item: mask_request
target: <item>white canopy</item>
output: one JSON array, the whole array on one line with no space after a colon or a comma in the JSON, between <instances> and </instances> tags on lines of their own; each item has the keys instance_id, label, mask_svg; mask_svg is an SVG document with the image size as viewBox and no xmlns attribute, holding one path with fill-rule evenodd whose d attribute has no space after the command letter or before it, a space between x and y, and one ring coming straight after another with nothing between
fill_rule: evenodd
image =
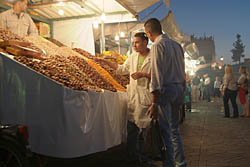
<instances>
[{"instance_id":1,"label":"white canopy","mask_svg":"<svg viewBox=\"0 0 250 167\"><path fill-rule=\"evenodd\" d=\"M141 11L145 9L159 1L161 0L136 0L138 1L132 0L115 0L118 2L131 13L134 15L136 15Z\"/></svg>"}]
</instances>

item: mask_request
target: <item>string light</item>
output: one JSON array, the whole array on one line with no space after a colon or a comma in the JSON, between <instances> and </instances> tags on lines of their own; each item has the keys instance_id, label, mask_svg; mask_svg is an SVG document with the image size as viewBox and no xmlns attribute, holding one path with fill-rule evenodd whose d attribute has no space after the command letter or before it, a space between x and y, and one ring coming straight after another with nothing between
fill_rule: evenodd
<instances>
[{"instance_id":1,"label":"string light","mask_svg":"<svg viewBox=\"0 0 250 167\"><path fill-rule=\"evenodd\" d=\"M102 21L105 21L106 19L106 14L104 13L102 13L101 18Z\"/></svg>"},{"instance_id":2,"label":"string light","mask_svg":"<svg viewBox=\"0 0 250 167\"><path fill-rule=\"evenodd\" d=\"M123 32L121 32L120 35L120 37L125 37L125 33Z\"/></svg>"},{"instance_id":3,"label":"string light","mask_svg":"<svg viewBox=\"0 0 250 167\"><path fill-rule=\"evenodd\" d=\"M93 24L93 26L96 30L99 26L98 21L97 23L96 20Z\"/></svg>"},{"instance_id":4,"label":"string light","mask_svg":"<svg viewBox=\"0 0 250 167\"><path fill-rule=\"evenodd\" d=\"M58 14L62 16L63 14L64 16L64 11L60 9L58 12Z\"/></svg>"},{"instance_id":5,"label":"string light","mask_svg":"<svg viewBox=\"0 0 250 167\"><path fill-rule=\"evenodd\" d=\"M117 34L115 37L116 42L117 41L119 40L119 36Z\"/></svg>"}]
</instances>

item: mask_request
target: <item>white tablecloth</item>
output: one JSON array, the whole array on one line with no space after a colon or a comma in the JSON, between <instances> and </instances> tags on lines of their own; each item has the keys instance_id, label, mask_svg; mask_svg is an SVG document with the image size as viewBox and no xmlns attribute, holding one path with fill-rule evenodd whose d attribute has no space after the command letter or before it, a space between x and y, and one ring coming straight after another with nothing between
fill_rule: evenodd
<instances>
[{"instance_id":1,"label":"white tablecloth","mask_svg":"<svg viewBox=\"0 0 250 167\"><path fill-rule=\"evenodd\" d=\"M116 145L120 144L126 135L126 93L122 92L117 92L103 91L101 94L93 91L75 91L65 87L40 74L17 62L4 54L0 53L0 120L2 124L12 124L27 125L29 132L29 140L32 151L44 155L62 158L69 158L81 156L105 150Z\"/></svg>"}]
</instances>

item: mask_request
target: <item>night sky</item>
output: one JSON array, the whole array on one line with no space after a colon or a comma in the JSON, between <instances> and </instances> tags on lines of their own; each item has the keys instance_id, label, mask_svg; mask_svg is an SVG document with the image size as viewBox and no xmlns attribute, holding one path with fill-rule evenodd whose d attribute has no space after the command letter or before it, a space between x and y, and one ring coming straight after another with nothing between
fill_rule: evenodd
<instances>
[{"instance_id":1,"label":"night sky","mask_svg":"<svg viewBox=\"0 0 250 167\"><path fill-rule=\"evenodd\" d=\"M207 36L213 36L215 41L216 53L216 57L217 61L222 56L225 58L224 62L232 64L232 53L229 51L233 48L233 44L236 40L236 35L238 32L241 36L242 41L245 46L245 57L250 59L250 0L170 0L170 9L167 9L165 5L161 2L154 5L141 13L141 18L148 19L144 16L155 17L162 19L171 9L179 26L184 33L191 35L193 34L198 37L206 35Z\"/></svg>"}]
</instances>

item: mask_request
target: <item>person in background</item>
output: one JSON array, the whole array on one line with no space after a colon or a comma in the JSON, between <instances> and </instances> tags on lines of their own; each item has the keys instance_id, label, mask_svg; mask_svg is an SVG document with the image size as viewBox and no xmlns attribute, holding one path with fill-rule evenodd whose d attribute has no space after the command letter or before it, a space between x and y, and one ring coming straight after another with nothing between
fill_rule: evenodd
<instances>
[{"instance_id":1,"label":"person in background","mask_svg":"<svg viewBox=\"0 0 250 167\"><path fill-rule=\"evenodd\" d=\"M219 77L216 77L216 79L214 83L214 100L215 102L219 101L220 96L221 94L220 90L221 84L221 80L220 82Z\"/></svg>"},{"instance_id":2,"label":"person in background","mask_svg":"<svg viewBox=\"0 0 250 167\"><path fill-rule=\"evenodd\" d=\"M144 165L145 166L149 165L151 160L146 157L142 150L143 150L143 141L145 141L146 134L146 129L149 125L151 120L149 116L146 113L152 102L151 94L149 90L149 86L151 75L151 59L149 54L150 50L147 48L148 42L148 38L144 32L139 32L134 35L133 40L133 48L135 52L130 55L122 65L119 65L113 62L102 60L104 59L98 59L104 61L110 65L118 74L125 75L130 74L130 82L127 87L128 103L128 127L127 146L128 156L127 165L132 164Z\"/></svg>"},{"instance_id":3,"label":"person in background","mask_svg":"<svg viewBox=\"0 0 250 167\"><path fill-rule=\"evenodd\" d=\"M210 91L210 82L211 84L210 78L207 73L206 75L205 73L204 78L205 78L204 85L204 89L205 97L208 102L211 102Z\"/></svg>"},{"instance_id":4,"label":"person in background","mask_svg":"<svg viewBox=\"0 0 250 167\"><path fill-rule=\"evenodd\" d=\"M249 115L249 110L248 105L246 99L246 92L248 88L247 87L247 81L248 83L247 74L246 68L245 66L241 66L239 70L240 76L237 83L238 83L238 91L240 102L243 108L244 113L242 113L244 114L240 116L243 117L247 118Z\"/></svg>"},{"instance_id":5,"label":"person in background","mask_svg":"<svg viewBox=\"0 0 250 167\"><path fill-rule=\"evenodd\" d=\"M199 95L200 97L199 89L200 85L199 87L200 83L200 80L197 75L194 75L193 79L192 80L192 102L196 103L197 102L199 101Z\"/></svg>"},{"instance_id":6,"label":"person in background","mask_svg":"<svg viewBox=\"0 0 250 167\"><path fill-rule=\"evenodd\" d=\"M159 20L153 18L146 21L144 25L145 31L150 40L154 43L151 48L151 78L150 91L153 95L152 104L148 111L148 113L153 120L158 120L162 135L164 141L166 146L166 152L163 164L164 167L186 167L187 165L185 158L182 142L181 136L178 128L180 119L179 111L184 101L185 76L185 72L184 53L181 45L174 41L170 39L167 35L162 33L162 28Z\"/></svg>"},{"instance_id":7,"label":"person in background","mask_svg":"<svg viewBox=\"0 0 250 167\"><path fill-rule=\"evenodd\" d=\"M5 29L9 30L18 35L22 37L29 36L34 36L38 35L38 31L33 21L30 16L26 13L25 13L27 6L27 0L14 0L13 3L13 8L10 9L1 13L0 16L0 26Z\"/></svg>"},{"instance_id":8,"label":"person in background","mask_svg":"<svg viewBox=\"0 0 250 167\"><path fill-rule=\"evenodd\" d=\"M248 109L250 109L250 73L248 76L248 81L247 85L248 89Z\"/></svg>"},{"instance_id":9,"label":"person in background","mask_svg":"<svg viewBox=\"0 0 250 167\"><path fill-rule=\"evenodd\" d=\"M223 78L223 91L222 89L223 100L225 116L223 117L228 118L230 117L229 104L228 105L229 98L233 107L233 118L235 118L239 117L238 108L236 101L237 93L237 83L234 77L232 67L231 65L226 65L225 68L225 74Z\"/></svg>"},{"instance_id":10,"label":"person in background","mask_svg":"<svg viewBox=\"0 0 250 167\"><path fill-rule=\"evenodd\" d=\"M185 111L191 112L191 103L192 105L191 96L192 90L191 86L191 82L189 79L186 83L185 96Z\"/></svg>"},{"instance_id":11,"label":"person in background","mask_svg":"<svg viewBox=\"0 0 250 167\"><path fill-rule=\"evenodd\" d=\"M200 95L199 100L204 100L204 79L202 75L200 78L200 83L199 87Z\"/></svg>"}]
</instances>

